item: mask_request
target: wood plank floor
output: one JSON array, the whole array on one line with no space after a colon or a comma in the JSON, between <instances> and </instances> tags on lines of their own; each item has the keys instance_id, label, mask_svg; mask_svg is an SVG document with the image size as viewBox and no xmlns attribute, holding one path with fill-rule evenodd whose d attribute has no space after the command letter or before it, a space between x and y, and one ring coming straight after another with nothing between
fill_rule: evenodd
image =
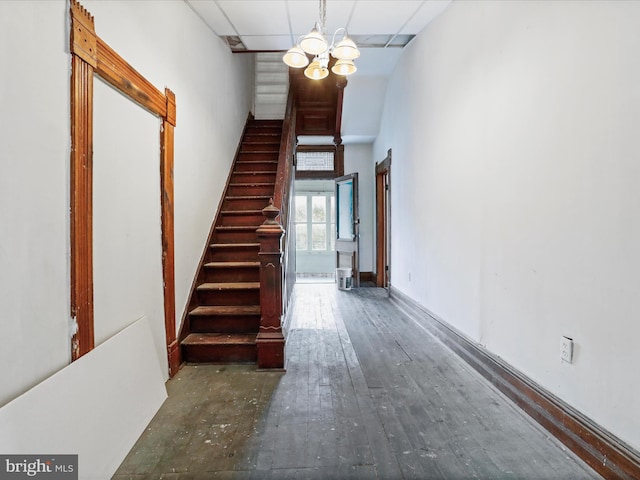
<instances>
[{"instance_id":1,"label":"wood plank floor","mask_svg":"<svg viewBox=\"0 0 640 480\"><path fill-rule=\"evenodd\" d=\"M296 284L291 328L287 341L287 373L259 372L254 367L243 365L226 366L216 365L185 366L167 385L170 396L115 475L115 479L335 479L594 479L600 477L550 436L454 354L420 328L388 301L385 290L370 288L339 291L332 285Z\"/></svg>"}]
</instances>

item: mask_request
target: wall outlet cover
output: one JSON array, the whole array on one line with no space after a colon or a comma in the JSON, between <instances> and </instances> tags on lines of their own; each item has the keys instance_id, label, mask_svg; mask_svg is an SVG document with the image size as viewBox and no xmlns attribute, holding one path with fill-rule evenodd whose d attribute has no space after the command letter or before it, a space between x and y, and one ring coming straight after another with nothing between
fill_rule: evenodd
<instances>
[{"instance_id":1,"label":"wall outlet cover","mask_svg":"<svg viewBox=\"0 0 640 480\"><path fill-rule=\"evenodd\" d=\"M561 360L571 364L573 361L573 339L562 335L561 340Z\"/></svg>"}]
</instances>

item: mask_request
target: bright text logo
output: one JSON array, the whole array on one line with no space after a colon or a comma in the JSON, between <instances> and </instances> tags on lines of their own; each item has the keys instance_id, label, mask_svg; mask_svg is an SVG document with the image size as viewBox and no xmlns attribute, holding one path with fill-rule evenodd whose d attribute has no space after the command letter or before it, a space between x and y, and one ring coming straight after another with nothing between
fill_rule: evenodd
<instances>
[{"instance_id":1,"label":"bright text logo","mask_svg":"<svg viewBox=\"0 0 640 480\"><path fill-rule=\"evenodd\" d=\"M0 455L0 480L36 479L51 480L78 480L78 455Z\"/></svg>"}]
</instances>

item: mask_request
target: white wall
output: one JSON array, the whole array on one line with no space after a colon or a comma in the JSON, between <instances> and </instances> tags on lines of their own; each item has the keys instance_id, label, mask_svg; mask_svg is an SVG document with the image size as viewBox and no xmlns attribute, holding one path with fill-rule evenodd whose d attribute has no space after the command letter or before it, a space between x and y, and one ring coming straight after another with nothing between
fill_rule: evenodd
<instances>
[{"instance_id":1,"label":"white wall","mask_svg":"<svg viewBox=\"0 0 640 480\"><path fill-rule=\"evenodd\" d=\"M381 76L361 76L359 72L348 78L348 85L344 90L342 125L342 137L345 145L353 143L372 143L378 134L387 83L387 77ZM368 55L372 53L367 49L362 55Z\"/></svg>"},{"instance_id":2,"label":"white wall","mask_svg":"<svg viewBox=\"0 0 640 480\"><path fill-rule=\"evenodd\" d=\"M3 314L0 335L5 341L0 357L8 365L0 385L0 406L65 366L70 361L69 322L69 99L68 6L66 1L0 1L0 61L3 66L0 95L3 114L0 118L2 174L0 180L0 310ZM178 323L207 236L250 105L250 56L233 56L183 1L105 1L87 0L82 3L95 16L97 34L162 91L167 86L176 93L175 171L176 289ZM96 242L96 314L98 342L145 316L153 329L158 356L166 367L161 300L159 249L159 180L152 163L159 167L159 122L96 80L96 153L94 230L102 235ZM113 186L117 165L128 178ZM120 277L126 280L109 292L108 280ZM135 248L144 247L142 257L138 259ZM115 300L119 292L129 296ZM110 231L121 224L123 231ZM146 283L137 286L134 278ZM103 236L112 233L110 241Z\"/></svg>"},{"instance_id":3,"label":"white wall","mask_svg":"<svg viewBox=\"0 0 640 480\"><path fill-rule=\"evenodd\" d=\"M159 154L158 150L160 119L135 104L101 81L95 81L94 86L94 142L93 173L94 177L93 202L94 318L95 340L99 345L140 317L149 317L159 363L166 366L162 265Z\"/></svg>"},{"instance_id":4,"label":"white wall","mask_svg":"<svg viewBox=\"0 0 640 480\"><path fill-rule=\"evenodd\" d=\"M640 3L623 1L487 2L455 2L408 46L390 82L374 158L383 158L388 148L393 148L392 183L392 277L394 286L636 448L640 448L640 383L632 368L640 362L640 351L637 347L640 276L640 221L640 167L637 129L640 122L640 28ZM563 334L574 338L577 348L574 365L559 363L559 340Z\"/></svg>"},{"instance_id":5,"label":"white wall","mask_svg":"<svg viewBox=\"0 0 640 480\"><path fill-rule=\"evenodd\" d=\"M0 357L5 366L0 384L0 406L61 368L70 361L69 320L69 135L69 71L68 40L65 2L13 2L1 1L0 6L0 64L2 68L0 92L0 168L0 336L3 340Z\"/></svg>"}]
</instances>

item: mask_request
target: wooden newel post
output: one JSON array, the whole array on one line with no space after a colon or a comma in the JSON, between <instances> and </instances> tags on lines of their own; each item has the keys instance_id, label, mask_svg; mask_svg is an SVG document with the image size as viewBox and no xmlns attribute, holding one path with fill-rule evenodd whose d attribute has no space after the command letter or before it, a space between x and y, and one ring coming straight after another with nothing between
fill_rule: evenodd
<instances>
[{"instance_id":1,"label":"wooden newel post","mask_svg":"<svg viewBox=\"0 0 640 480\"><path fill-rule=\"evenodd\" d=\"M260 261L260 298L261 314L260 327L256 342L258 351L258 368L284 368L284 351L285 341L282 331L281 323L282 311L282 240L284 233L283 227L275 219L280 213L271 200L269 205L261 211L266 218L264 222L257 230L257 234L260 245L259 257Z\"/></svg>"}]
</instances>

